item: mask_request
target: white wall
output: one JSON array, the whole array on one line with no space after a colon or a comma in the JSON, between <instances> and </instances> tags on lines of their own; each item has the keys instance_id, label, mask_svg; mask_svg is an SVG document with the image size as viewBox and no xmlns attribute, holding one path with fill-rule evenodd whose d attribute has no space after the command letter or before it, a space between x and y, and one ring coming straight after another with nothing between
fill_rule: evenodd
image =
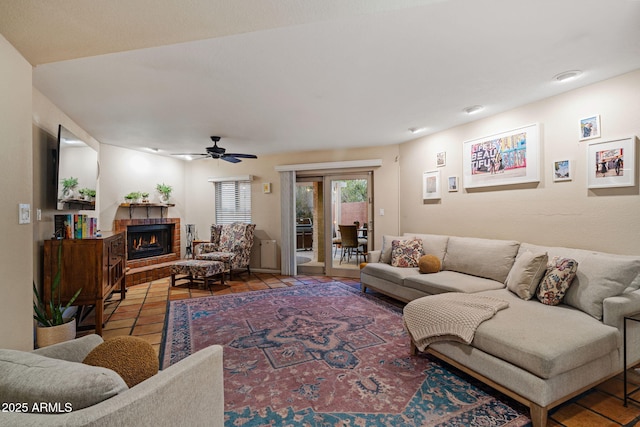
<instances>
[{"instance_id":1,"label":"white wall","mask_svg":"<svg viewBox=\"0 0 640 427\"><path fill-rule=\"evenodd\" d=\"M114 219L129 218L129 209L120 207L121 203L125 202L124 196L131 192L150 192L150 202L159 202L159 196L156 190L156 184L163 183L173 187L170 203L176 204L163 213L165 217L180 218L184 225L184 217L186 193L185 180L185 163L178 159L103 144L100 153L100 189L99 198L101 203L99 222L101 230L112 230ZM146 209L138 208L133 211L133 218L147 218ZM149 216L153 218L161 216L158 208L151 208Z\"/></svg>"},{"instance_id":2,"label":"white wall","mask_svg":"<svg viewBox=\"0 0 640 427\"><path fill-rule=\"evenodd\" d=\"M33 185L31 108L32 70L30 65L0 34L0 126L0 141L2 141L2 156L0 156L0 177L2 181L0 192L2 203L0 207L0 220L2 232L2 242L0 252L0 347L28 350L33 348L32 293L33 265L33 229L31 224L18 225L18 204L23 203L32 204L32 189Z\"/></svg>"},{"instance_id":3,"label":"white wall","mask_svg":"<svg viewBox=\"0 0 640 427\"><path fill-rule=\"evenodd\" d=\"M401 227L403 232L415 232L509 239L542 244L592 249L615 253L640 255L640 202L636 160L636 183L635 187L601 190L587 190L586 141L579 141L579 119L595 114L601 115L602 137L594 141L603 141L640 134L640 70L551 98L401 145ZM541 126L541 180L536 186L519 186L470 192L462 190L449 193L446 188L446 177L459 175L462 188L462 142L538 122ZM423 203L421 181L422 171L439 169L443 180L442 199L438 202ZM570 158L575 164L573 181L553 182L552 161ZM446 151L446 166L438 169L435 164L436 153Z\"/></svg>"}]
</instances>

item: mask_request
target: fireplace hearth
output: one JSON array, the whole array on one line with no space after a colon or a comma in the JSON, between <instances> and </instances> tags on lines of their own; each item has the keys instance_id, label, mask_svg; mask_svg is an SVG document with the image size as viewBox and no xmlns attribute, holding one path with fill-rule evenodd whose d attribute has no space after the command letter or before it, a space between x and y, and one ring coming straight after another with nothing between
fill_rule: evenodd
<instances>
[{"instance_id":1,"label":"fireplace hearth","mask_svg":"<svg viewBox=\"0 0 640 427\"><path fill-rule=\"evenodd\" d=\"M127 287L170 276L170 265L181 258L181 234L179 218L128 218L114 220L114 231L127 233L127 251L128 257L127 262L126 283ZM148 229L160 225L169 228L170 241L167 253L159 254L151 254L157 251L159 244L147 235L138 236L137 240L130 239L131 227L144 226ZM131 251L137 247L139 253L144 253L146 257L136 258L130 258ZM142 236L142 245L139 243ZM152 229L154 234L157 230Z\"/></svg>"}]
</instances>

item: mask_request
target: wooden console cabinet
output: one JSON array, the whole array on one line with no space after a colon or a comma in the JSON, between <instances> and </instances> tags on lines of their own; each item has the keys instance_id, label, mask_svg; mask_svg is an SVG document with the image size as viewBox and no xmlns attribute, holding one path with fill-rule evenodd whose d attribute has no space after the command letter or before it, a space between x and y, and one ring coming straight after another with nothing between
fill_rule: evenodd
<instances>
[{"instance_id":1,"label":"wooden console cabinet","mask_svg":"<svg viewBox=\"0 0 640 427\"><path fill-rule=\"evenodd\" d=\"M103 237L83 239L45 240L44 245L44 277L43 298L47 305L51 296L51 285L58 268L58 247L62 244L62 269L60 287L61 302L65 304L70 300L78 289L83 288L73 305L93 305L95 309L95 315L96 333L101 335L104 318L104 302L109 295L119 287L122 300L125 296L125 265L126 261L124 232L119 233L105 233Z\"/></svg>"}]
</instances>

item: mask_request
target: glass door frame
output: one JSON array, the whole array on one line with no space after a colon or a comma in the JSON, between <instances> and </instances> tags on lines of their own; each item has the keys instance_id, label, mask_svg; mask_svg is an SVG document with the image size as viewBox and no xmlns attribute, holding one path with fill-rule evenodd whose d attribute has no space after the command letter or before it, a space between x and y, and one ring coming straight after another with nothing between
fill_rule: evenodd
<instances>
[{"instance_id":1,"label":"glass door frame","mask_svg":"<svg viewBox=\"0 0 640 427\"><path fill-rule=\"evenodd\" d=\"M356 180L367 180L367 235L368 245L367 250L373 250L372 245L374 241L373 206L373 171L355 171L353 172L344 172L332 174L324 174L324 216L329 220L325 220L325 262L325 274L329 276L350 277L359 278L360 274L360 270L358 265L353 268L346 268L340 267L340 263L335 262L333 256L333 230L338 224L334 224L333 211L333 182L337 181Z\"/></svg>"}]
</instances>

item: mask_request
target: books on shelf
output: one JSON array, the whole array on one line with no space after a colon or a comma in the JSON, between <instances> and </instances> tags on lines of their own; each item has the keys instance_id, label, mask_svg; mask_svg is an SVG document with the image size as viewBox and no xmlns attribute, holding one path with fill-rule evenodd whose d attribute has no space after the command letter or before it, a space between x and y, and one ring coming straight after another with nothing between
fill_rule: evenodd
<instances>
[{"instance_id":1,"label":"books on shelf","mask_svg":"<svg viewBox=\"0 0 640 427\"><path fill-rule=\"evenodd\" d=\"M97 219L84 214L61 214L54 216L55 237L59 238L68 239L74 239L95 238L97 235Z\"/></svg>"}]
</instances>

